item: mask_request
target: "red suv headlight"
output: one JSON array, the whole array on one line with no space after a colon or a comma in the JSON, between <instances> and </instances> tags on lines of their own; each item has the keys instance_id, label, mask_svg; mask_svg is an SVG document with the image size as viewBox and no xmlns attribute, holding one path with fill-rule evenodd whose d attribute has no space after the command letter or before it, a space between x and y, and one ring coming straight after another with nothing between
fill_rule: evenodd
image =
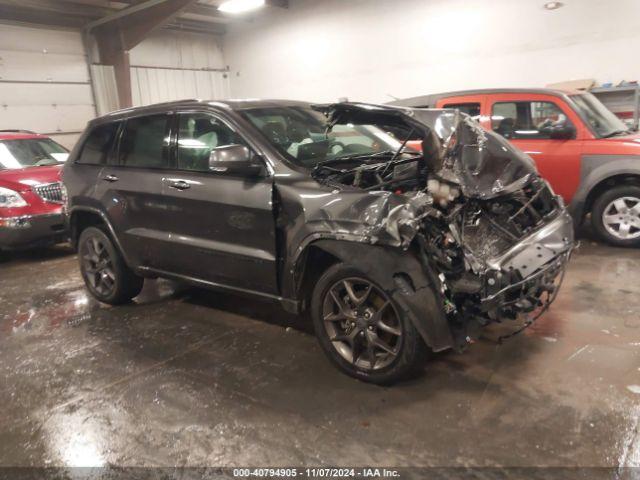
<instances>
[{"instance_id":1,"label":"red suv headlight","mask_svg":"<svg viewBox=\"0 0 640 480\"><path fill-rule=\"evenodd\" d=\"M9 208L22 207L27 205L27 203L24 199L18 192L4 187L0 187L0 208Z\"/></svg>"}]
</instances>

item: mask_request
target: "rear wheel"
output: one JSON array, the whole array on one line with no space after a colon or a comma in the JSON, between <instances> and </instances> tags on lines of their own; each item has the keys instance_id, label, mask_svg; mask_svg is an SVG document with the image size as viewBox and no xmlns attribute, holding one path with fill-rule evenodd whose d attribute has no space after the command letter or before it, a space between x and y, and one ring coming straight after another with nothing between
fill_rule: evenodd
<instances>
[{"instance_id":1,"label":"rear wheel","mask_svg":"<svg viewBox=\"0 0 640 480\"><path fill-rule=\"evenodd\" d=\"M418 332L399 306L387 293L372 280L355 268L344 264L338 264L329 268L317 282L312 299L312 313L315 331L323 350L336 366L349 375L365 381L382 384L391 383L404 378L421 366L425 357L425 347Z\"/></svg>"},{"instance_id":2,"label":"rear wheel","mask_svg":"<svg viewBox=\"0 0 640 480\"><path fill-rule=\"evenodd\" d=\"M78 253L81 273L86 286L93 296L101 302L114 305L126 303L139 294L143 286L144 279L134 274L126 265L122 257L114 245L110 237L102 230L96 227L90 227L82 231L78 244Z\"/></svg>"},{"instance_id":3,"label":"rear wheel","mask_svg":"<svg viewBox=\"0 0 640 480\"><path fill-rule=\"evenodd\" d=\"M592 225L595 231L602 240L612 245L625 247L640 246L640 187L633 185L623 185L610 189L595 200L592 210Z\"/></svg>"}]
</instances>

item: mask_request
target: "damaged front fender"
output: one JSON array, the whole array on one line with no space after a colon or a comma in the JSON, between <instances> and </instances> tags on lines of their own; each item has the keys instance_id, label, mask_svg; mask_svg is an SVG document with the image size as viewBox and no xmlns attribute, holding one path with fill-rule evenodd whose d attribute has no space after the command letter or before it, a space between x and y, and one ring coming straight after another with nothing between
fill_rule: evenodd
<instances>
[{"instance_id":1,"label":"damaged front fender","mask_svg":"<svg viewBox=\"0 0 640 480\"><path fill-rule=\"evenodd\" d=\"M346 264L358 269L387 293L405 313L416 328L427 345L434 351L441 351L454 347L454 338L438 294L438 279L434 272L428 270L411 250L407 251L398 248L367 245L347 241L325 240L317 240L313 245L339 259Z\"/></svg>"}]
</instances>

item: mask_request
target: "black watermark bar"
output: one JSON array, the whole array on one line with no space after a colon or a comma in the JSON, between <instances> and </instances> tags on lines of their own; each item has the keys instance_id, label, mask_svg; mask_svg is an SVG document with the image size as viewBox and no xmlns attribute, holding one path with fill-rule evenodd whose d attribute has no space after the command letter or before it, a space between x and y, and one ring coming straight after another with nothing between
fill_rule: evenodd
<instances>
[{"instance_id":1,"label":"black watermark bar","mask_svg":"<svg viewBox=\"0 0 640 480\"><path fill-rule=\"evenodd\" d=\"M146 467L99 467L93 468L71 467L0 467L0 480L140 480L152 479L167 480L272 479L346 479L449 480L500 480L504 479L531 480L640 480L640 467L607 468L603 467L510 467L506 468L490 467L361 467L253 467L219 468L192 467L176 468Z\"/></svg>"}]
</instances>

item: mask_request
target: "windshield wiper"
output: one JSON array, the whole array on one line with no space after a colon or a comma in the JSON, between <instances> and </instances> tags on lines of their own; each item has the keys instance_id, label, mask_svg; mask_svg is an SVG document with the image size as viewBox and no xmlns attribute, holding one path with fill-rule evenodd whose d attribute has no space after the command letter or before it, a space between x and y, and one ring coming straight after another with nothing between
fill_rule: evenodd
<instances>
[{"instance_id":1,"label":"windshield wiper","mask_svg":"<svg viewBox=\"0 0 640 480\"><path fill-rule=\"evenodd\" d=\"M372 159L389 156L393 156L395 152L391 151L380 151L382 152L368 153L370 154L358 153L350 154L333 158L326 160L320 162L315 165L314 170L316 170L329 165L346 162L353 160L362 159L367 159L372 158Z\"/></svg>"}]
</instances>

